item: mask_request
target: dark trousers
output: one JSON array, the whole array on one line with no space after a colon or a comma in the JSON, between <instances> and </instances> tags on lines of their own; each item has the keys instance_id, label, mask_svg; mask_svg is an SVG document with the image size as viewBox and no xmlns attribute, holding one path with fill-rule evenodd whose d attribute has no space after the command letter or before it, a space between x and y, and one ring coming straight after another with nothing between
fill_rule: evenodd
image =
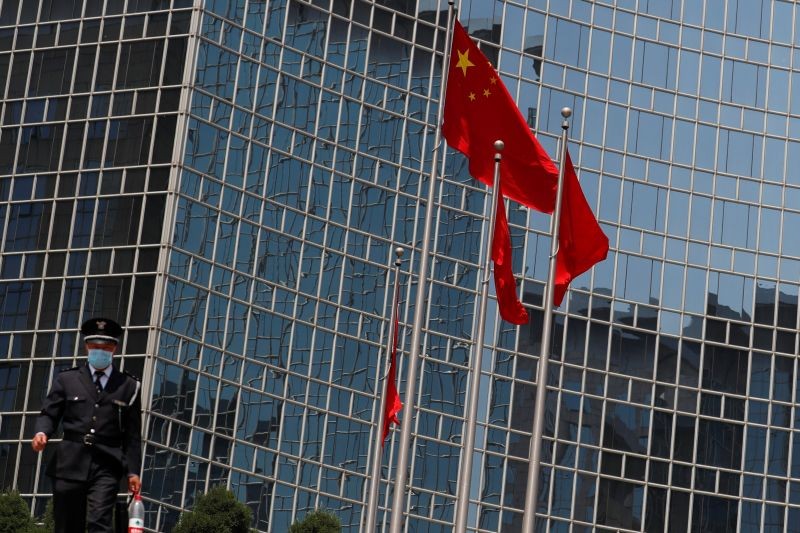
<instances>
[{"instance_id":1,"label":"dark trousers","mask_svg":"<svg viewBox=\"0 0 800 533\"><path fill-rule=\"evenodd\" d=\"M54 478L53 506L55 526L55 533L82 533L88 529L88 533L113 533L113 510L120 484L121 473L119 467L99 453L94 453L87 480L81 481Z\"/></svg>"}]
</instances>

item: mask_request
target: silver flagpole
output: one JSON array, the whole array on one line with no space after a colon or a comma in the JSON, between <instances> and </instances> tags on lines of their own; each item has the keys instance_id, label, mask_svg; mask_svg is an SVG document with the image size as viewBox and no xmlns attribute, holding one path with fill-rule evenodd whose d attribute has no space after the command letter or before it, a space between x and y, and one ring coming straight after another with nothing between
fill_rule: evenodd
<instances>
[{"instance_id":1,"label":"silver flagpole","mask_svg":"<svg viewBox=\"0 0 800 533\"><path fill-rule=\"evenodd\" d=\"M430 257L430 245L436 188L435 187L438 176L439 153L442 142L441 130L449 67L453 17L454 11L454 0L449 0L444 59L442 67L442 80L432 156L432 163L424 222L421 253L409 358L403 410L393 495L390 533L400 533L404 524L405 503L409 451L411 447L411 430L414 417L414 407L416 392L416 385L424 310L427 299L427 290L428 264Z\"/></svg>"},{"instance_id":2,"label":"silver flagpole","mask_svg":"<svg viewBox=\"0 0 800 533\"><path fill-rule=\"evenodd\" d=\"M374 440L369 492L365 531L371 533L375 531L379 492L383 445L383 427L385 418L386 392L386 376L383 380L383 393L381 394L381 383L376 384L376 392L380 395L379 408ZM394 349L395 325L399 294L399 280L401 261L403 249L398 246L395 250L396 258L394 262L394 281L389 333L386 352L387 356L383 374L385 377L391 364L391 359Z\"/></svg>"},{"instance_id":3,"label":"silver flagpole","mask_svg":"<svg viewBox=\"0 0 800 533\"><path fill-rule=\"evenodd\" d=\"M529 460L530 466L527 485L523 523L523 533L534 533L539 480L543 429L544 425L546 395L551 338L553 303L561 208L567 144L567 133L569 126L567 119L571 116L572 111L569 107L565 107L560 111L563 117L560 156L561 163L559 168L557 192L555 205L551 221L552 237L548 277L545 292L545 303L541 345L537 377L537 386Z\"/></svg>"},{"instance_id":4,"label":"silver flagpole","mask_svg":"<svg viewBox=\"0 0 800 533\"><path fill-rule=\"evenodd\" d=\"M482 288L474 348L470 364L471 379L467 390L466 423L464 433L464 444L459 478L455 525L454 533L465 533L467 525L476 431L478 404L478 395L480 383L486 315L488 303L489 285L492 262L492 244L496 221L497 203L497 193L500 176L501 151L505 148L502 140L494 141L495 155L494 180L491 195L491 202L488 235L486 242L483 271Z\"/></svg>"}]
</instances>

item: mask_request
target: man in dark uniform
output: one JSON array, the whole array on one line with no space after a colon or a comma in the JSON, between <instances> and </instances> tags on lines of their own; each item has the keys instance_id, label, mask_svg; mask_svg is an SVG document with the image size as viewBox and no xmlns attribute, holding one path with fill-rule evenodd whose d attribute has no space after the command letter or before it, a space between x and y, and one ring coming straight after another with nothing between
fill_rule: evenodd
<instances>
[{"instance_id":1,"label":"man in dark uniform","mask_svg":"<svg viewBox=\"0 0 800 533\"><path fill-rule=\"evenodd\" d=\"M66 370L57 376L36 422L32 448L38 452L42 451L61 423L64 431L63 440L58 446L46 472L53 480L55 533L85 532L88 523L88 532L112 532L112 514L121 478L126 475L130 492L140 491L141 435L141 415L140 382L135 378L114 368L112 358L122 332L122 327L111 319L93 317L81 326L88 357L87 365Z\"/></svg>"}]
</instances>

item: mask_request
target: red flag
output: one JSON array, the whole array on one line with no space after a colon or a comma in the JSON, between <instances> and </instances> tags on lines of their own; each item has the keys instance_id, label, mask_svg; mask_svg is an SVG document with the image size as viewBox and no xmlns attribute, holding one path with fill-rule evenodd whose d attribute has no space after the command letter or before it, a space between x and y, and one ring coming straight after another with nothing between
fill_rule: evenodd
<instances>
[{"instance_id":1,"label":"red flag","mask_svg":"<svg viewBox=\"0 0 800 533\"><path fill-rule=\"evenodd\" d=\"M386 377L385 397L383 427L383 438L384 444L391 424L399 425L399 421L397 415L402 408L402 403L396 385L396 356L398 340L399 320L399 284L395 296L395 306L394 313L395 319L393 324L391 358L389 371Z\"/></svg>"},{"instance_id":2,"label":"red flag","mask_svg":"<svg viewBox=\"0 0 800 533\"><path fill-rule=\"evenodd\" d=\"M518 299L516 285L511 264L511 247L510 234L507 221L501 185L498 184L497 206L496 210L495 229L492 244L492 258L494 262L494 273L496 293L500 315L506 321L519 325L527 323L528 319L528 313Z\"/></svg>"},{"instance_id":3,"label":"red flag","mask_svg":"<svg viewBox=\"0 0 800 533\"><path fill-rule=\"evenodd\" d=\"M560 305L571 280L589 269L595 264L605 259L609 248L608 237L604 234L583 194L568 151L565 151L565 166L559 233L559 251L557 256L554 295L554 305Z\"/></svg>"},{"instance_id":4,"label":"red flag","mask_svg":"<svg viewBox=\"0 0 800 533\"><path fill-rule=\"evenodd\" d=\"M552 212L555 202L558 171L548 155L533 136L528 125L493 67L473 42L457 20L454 30L446 96L442 132L449 145L468 157L471 175L489 186L493 186L495 150L493 144L497 139L504 140L505 148L502 153L501 178L506 196L518 202L543 212Z\"/></svg>"},{"instance_id":5,"label":"red flag","mask_svg":"<svg viewBox=\"0 0 800 533\"><path fill-rule=\"evenodd\" d=\"M490 186L494 183L494 140L503 140L506 145L502 153L501 179L505 196L544 213L553 213L558 181L558 169L535 138L513 99L499 78L497 73L457 20L454 30L444 113L443 134L449 145L468 157L471 176ZM561 213L559 246L554 303L559 306L570 281L604 258L608 248L608 242L583 195L571 164L569 162L565 172L565 183Z\"/></svg>"}]
</instances>

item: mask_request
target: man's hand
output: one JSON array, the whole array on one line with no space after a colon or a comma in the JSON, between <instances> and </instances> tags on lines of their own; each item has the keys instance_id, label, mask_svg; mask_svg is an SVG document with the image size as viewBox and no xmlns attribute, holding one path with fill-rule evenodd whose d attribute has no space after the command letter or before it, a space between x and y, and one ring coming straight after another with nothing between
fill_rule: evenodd
<instances>
[{"instance_id":1,"label":"man's hand","mask_svg":"<svg viewBox=\"0 0 800 533\"><path fill-rule=\"evenodd\" d=\"M134 474L128 475L128 488L129 492L136 493L140 492L141 488L141 482L140 477Z\"/></svg>"},{"instance_id":2,"label":"man's hand","mask_svg":"<svg viewBox=\"0 0 800 533\"><path fill-rule=\"evenodd\" d=\"M48 437L43 433L41 432L36 434L32 440L31 445L34 451L39 452L43 451L47 445Z\"/></svg>"}]
</instances>

